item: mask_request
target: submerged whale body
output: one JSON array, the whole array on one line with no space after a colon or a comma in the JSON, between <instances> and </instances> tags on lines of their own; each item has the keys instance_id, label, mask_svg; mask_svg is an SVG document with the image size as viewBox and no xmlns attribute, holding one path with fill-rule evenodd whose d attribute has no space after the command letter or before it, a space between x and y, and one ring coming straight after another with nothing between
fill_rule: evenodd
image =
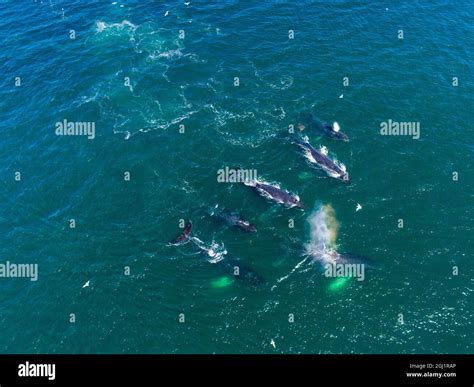
<instances>
[{"instance_id":1,"label":"submerged whale body","mask_svg":"<svg viewBox=\"0 0 474 387\"><path fill-rule=\"evenodd\" d=\"M339 124L335 121L332 125L327 123L326 122L322 123L317 119L313 113L309 111L304 112L300 113L299 118L300 123L298 127L302 130L307 126L318 130L323 132L332 138L343 141L348 142L349 140L348 136L340 130Z\"/></svg>"},{"instance_id":2,"label":"submerged whale body","mask_svg":"<svg viewBox=\"0 0 474 387\"><path fill-rule=\"evenodd\" d=\"M240 214L235 211L230 212L223 210L216 212L211 212L211 214L216 216L230 226L236 227L245 232L252 233L257 231L256 227L246 220L241 217Z\"/></svg>"},{"instance_id":3,"label":"submerged whale body","mask_svg":"<svg viewBox=\"0 0 474 387\"><path fill-rule=\"evenodd\" d=\"M241 261L234 258L224 257L228 254L223 245L218 245L214 243L209 246L204 244L202 241L197 238L192 239L206 257L208 262L217 264L225 273L239 280L244 280L255 285L259 285L265 283L265 279L254 270L248 266L243 264Z\"/></svg>"},{"instance_id":4,"label":"submerged whale body","mask_svg":"<svg viewBox=\"0 0 474 387\"><path fill-rule=\"evenodd\" d=\"M259 274L254 270L248 266L242 264L240 260L234 259L224 259L220 264L225 272L235 278L240 280L244 280L254 285L261 285L266 283L266 280Z\"/></svg>"}]
</instances>

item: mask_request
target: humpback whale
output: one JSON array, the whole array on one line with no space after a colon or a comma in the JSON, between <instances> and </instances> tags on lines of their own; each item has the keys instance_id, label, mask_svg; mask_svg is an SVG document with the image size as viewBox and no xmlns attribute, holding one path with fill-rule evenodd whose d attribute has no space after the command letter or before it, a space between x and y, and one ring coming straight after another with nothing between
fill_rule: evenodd
<instances>
[{"instance_id":1,"label":"humpback whale","mask_svg":"<svg viewBox=\"0 0 474 387\"><path fill-rule=\"evenodd\" d=\"M225 273L230 275L234 278L247 281L255 285L260 285L266 282L264 278L251 268L245 265L238 259L226 257L227 251L223 244L220 245L213 242L211 245L207 245L201 240L195 236L191 236L192 223L190 220L181 235L180 235L171 242L174 245L181 245L185 241L190 241L196 245L209 263L217 264Z\"/></svg>"},{"instance_id":2,"label":"humpback whale","mask_svg":"<svg viewBox=\"0 0 474 387\"><path fill-rule=\"evenodd\" d=\"M339 225L335 216L334 209L329 205L321 205L309 216L308 220L310 227L310 240L305 247L305 255L311 257L314 261L319 263L324 271L327 277L356 277L360 281L365 280L365 269L379 269L379 264L366 257L351 253L342 253L338 252L336 242Z\"/></svg>"},{"instance_id":3,"label":"humpback whale","mask_svg":"<svg viewBox=\"0 0 474 387\"><path fill-rule=\"evenodd\" d=\"M348 142L349 140L348 136L344 133L340 131L340 127L338 123L334 122L332 125L325 123L324 122L322 126L324 131L331 136L336 139L343 141Z\"/></svg>"},{"instance_id":4,"label":"humpback whale","mask_svg":"<svg viewBox=\"0 0 474 387\"><path fill-rule=\"evenodd\" d=\"M357 277L357 281L363 281L365 277L365 269L377 269L378 267L373 261L366 257L350 253L340 253L333 249L325 249L320 251L313 251L310 255L315 261L319 262L324 270L327 277Z\"/></svg>"},{"instance_id":5,"label":"humpback whale","mask_svg":"<svg viewBox=\"0 0 474 387\"><path fill-rule=\"evenodd\" d=\"M333 249L325 249L321 251L314 251L310 254L313 259L319 262L323 265L331 264L354 265L352 264L363 265L367 268L372 269L377 269L380 267L372 260L364 256L352 253L340 253Z\"/></svg>"},{"instance_id":6,"label":"humpback whale","mask_svg":"<svg viewBox=\"0 0 474 387\"><path fill-rule=\"evenodd\" d=\"M251 223L241 217L238 213L234 211L230 212L228 211L223 210L215 212L211 210L211 216L214 215L226 222L229 226L233 226L238 228L246 232L255 232L258 230Z\"/></svg>"},{"instance_id":7,"label":"humpback whale","mask_svg":"<svg viewBox=\"0 0 474 387\"><path fill-rule=\"evenodd\" d=\"M237 279L244 280L254 285L261 285L266 283L266 280L259 274L251 268L249 266L243 265L241 261L236 259L225 259L221 264L223 271Z\"/></svg>"},{"instance_id":8,"label":"humpback whale","mask_svg":"<svg viewBox=\"0 0 474 387\"><path fill-rule=\"evenodd\" d=\"M343 141L348 142L349 140L348 136L340 130L339 124L335 121L332 125L325 122L321 123L315 116L312 112L302 112L299 116L300 125L298 125L302 131L305 127L305 122L309 126L323 131L332 138Z\"/></svg>"},{"instance_id":9,"label":"humpback whale","mask_svg":"<svg viewBox=\"0 0 474 387\"><path fill-rule=\"evenodd\" d=\"M251 182L244 182L244 184L253 188L258 193L262 196L266 198L274 201L278 203L283 204L290 208L295 207L304 209L304 206L300 199L298 195L292 193L286 190L281 189L279 186L261 182L255 180Z\"/></svg>"},{"instance_id":10,"label":"humpback whale","mask_svg":"<svg viewBox=\"0 0 474 387\"><path fill-rule=\"evenodd\" d=\"M182 244L187 241L191 233L192 229L192 221L190 220L184 229L182 233L170 242L170 243L174 245L178 245Z\"/></svg>"},{"instance_id":11,"label":"humpback whale","mask_svg":"<svg viewBox=\"0 0 474 387\"><path fill-rule=\"evenodd\" d=\"M328 156L327 148L323 147L317 150L306 140L308 139L303 140L296 138L295 143L301 148L302 148L306 157L311 163L316 165L324 170L329 176L340 180L346 183L350 183L349 175L345 168L344 164L339 164Z\"/></svg>"}]
</instances>

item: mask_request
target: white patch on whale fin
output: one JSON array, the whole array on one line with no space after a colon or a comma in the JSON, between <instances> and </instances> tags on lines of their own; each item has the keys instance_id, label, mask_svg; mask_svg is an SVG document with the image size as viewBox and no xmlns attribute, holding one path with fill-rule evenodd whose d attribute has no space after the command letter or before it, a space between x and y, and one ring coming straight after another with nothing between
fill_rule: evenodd
<instances>
[{"instance_id":1,"label":"white patch on whale fin","mask_svg":"<svg viewBox=\"0 0 474 387\"><path fill-rule=\"evenodd\" d=\"M328 150L327 147L323 146L321 146L320 149L320 153L324 155L325 156L329 155L328 154Z\"/></svg>"},{"instance_id":2,"label":"white patch on whale fin","mask_svg":"<svg viewBox=\"0 0 474 387\"><path fill-rule=\"evenodd\" d=\"M340 131L340 127L338 123L336 122L333 123L333 128L334 132L338 132Z\"/></svg>"}]
</instances>

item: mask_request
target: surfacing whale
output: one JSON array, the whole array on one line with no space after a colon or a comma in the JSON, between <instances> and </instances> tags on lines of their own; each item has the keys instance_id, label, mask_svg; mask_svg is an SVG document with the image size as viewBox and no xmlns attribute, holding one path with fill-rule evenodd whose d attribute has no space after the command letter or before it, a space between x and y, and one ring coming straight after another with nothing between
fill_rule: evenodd
<instances>
[{"instance_id":1,"label":"surfacing whale","mask_svg":"<svg viewBox=\"0 0 474 387\"><path fill-rule=\"evenodd\" d=\"M191 241L200 251L209 263L216 264L227 274L232 275L233 278L240 280L244 280L254 285L260 285L266 282L264 278L254 270L237 259L226 257L227 251L223 244L220 245L213 242L209 245L206 244L201 240L195 236L191 236L192 227L192 223L190 220L181 235L180 235L171 242L172 245L181 245L185 242Z\"/></svg>"},{"instance_id":2,"label":"surfacing whale","mask_svg":"<svg viewBox=\"0 0 474 387\"><path fill-rule=\"evenodd\" d=\"M245 232L252 233L257 231L256 227L246 220L241 217L239 213L235 211L231 211L221 210L217 209L218 205L210 212L211 216L215 216L222 220L230 226L233 226Z\"/></svg>"},{"instance_id":3,"label":"surfacing whale","mask_svg":"<svg viewBox=\"0 0 474 387\"><path fill-rule=\"evenodd\" d=\"M322 147L318 150L311 145L307 139L303 140L296 137L295 142L304 152L304 154L308 161L324 170L329 176L340 180L346 183L350 183L349 175L344 165L339 163L332 159L328 155L328 151L326 147Z\"/></svg>"},{"instance_id":4,"label":"surfacing whale","mask_svg":"<svg viewBox=\"0 0 474 387\"><path fill-rule=\"evenodd\" d=\"M300 122L298 126L300 130L304 130L306 127L313 128L323 132L332 138L343 141L348 142L349 140L347 135L341 131L340 126L336 121L332 125L325 122L321 123L312 112L307 111L300 113L299 118Z\"/></svg>"},{"instance_id":5,"label":"surfacing whale","mask_svg":"<svg viewBox=\"0 0 474 387\"><path fill-rule=\"evenodd\" d=\"M284 205L290 208L296 207L304 209L304 206L299 197L299 196L281 188L277 185L272 185L268 183L264 183L255 180L250 182L244 182L244 184L253 188L258 193L262 196L268 199Z\"/></svg>"},{"instance_id":6,"label":"surfacing whale","mask_svg":"<svg viewBox=\"0 0 474 387\"><path fill-rule=\"evenodd\" d=\"M340 131L340 127L338 123L334 122L332 125L327 123L323 123L322 127L324 131L332 137L339 140L343 141L348 142L349 140L348 136L344 133Z\"/></svg>"}]
</instances>

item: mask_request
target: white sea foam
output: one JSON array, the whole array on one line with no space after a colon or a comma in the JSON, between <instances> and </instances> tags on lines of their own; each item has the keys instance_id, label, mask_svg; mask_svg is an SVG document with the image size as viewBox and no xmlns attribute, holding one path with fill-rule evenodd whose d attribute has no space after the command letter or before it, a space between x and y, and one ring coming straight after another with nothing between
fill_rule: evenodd
<instances>
[{"instance_id":1,"label":"white sea foam","mask_svg":"<svg viewBox=\"0 0 474 387\"><path fill-rule=\"evenodd\" d=\"M169 50L161 53L158 56L158 58L173 59L181 58L183 55L182 51L178 48L178 49Z\"/></svg>"},{"instance_id":2,"label":"white sea foam","mask_svg":"<svg viewBox=\"0 0 474 387\"><path fill-rule=\"evenodd\" d=\"M226 125L230 121L238 121L249 118L254 118L255 116L254 112L250 111L241 113L234 113L212 104L207 104L203 107L210 109L216 116L216 122L218 126L222 126Z\"/></svg>"},{"instance_id":3,"label":"white sea foam","mask_svg":"<svg viewBox=\"0 0 474 387\"><path fill-rule=\"evenodd\" d=\"M196 245L200 249L207 254L207 261L211 263L216 263L224 259L227 252L223 243L219 245L213 241L210 246L206 245L203 241L196 237L192 237L191 239Z\"/></svg>"},{"instance_id":4,"label":"white sea foam","mask_svg":"<svg viewBox=\"0 0 474 387\"><path fill-rule=\"evenodd\" d=\"M280 119L282 119L286 117L286 113L283 107L279 106L277 110L280 111L280 114L277 114L277 117Z\"/></svg>"},{"instance_id":5,"label":"white sea foam","mask_svg":"<svg viewBox=\"0 0 474 387\"><path fill-rule=\"evenodd\" d=\"M124 20L120 23L108 23L101 21L97 21L96 24L96 31L99 33L109 29L114 29L121 30L126 27L127 27L134 31L137 29L137 26L127 20Z\"/></svg>"},{"instance_id":6,"label":"white sea foam","mask_svg":"<svg viewBox=\"0 0 474 387\"><path fill-rule=\"evenodd\" d=\"M293 85L293 78L290 76L283 76L280 80L280 84L270 84L270 87L274 89L281 90L285 90L289 88Z\"/></svg>"},{"instance_id":7,"label":"white sea foam","mask_svg":"<svg viewBox=\"0 0 474 387\"><path fill-rule=\"evenodd\" d=\"M198 110L194 111L190 111L169 121L159 121L162 123L156 124L154 120L150 120L150 126L142 128L134 132L131 132L128 130L123 131L114 129L114 134L125 134L125 138L127 141L130 137L140 133L146 133L151 131L158 130L162 129L163 130L167 129L172 126L178 124L184 120L188 119L189 117L198 112ZM124 126L122 123L120 126Z\"/></svg>"}]
</instances>

